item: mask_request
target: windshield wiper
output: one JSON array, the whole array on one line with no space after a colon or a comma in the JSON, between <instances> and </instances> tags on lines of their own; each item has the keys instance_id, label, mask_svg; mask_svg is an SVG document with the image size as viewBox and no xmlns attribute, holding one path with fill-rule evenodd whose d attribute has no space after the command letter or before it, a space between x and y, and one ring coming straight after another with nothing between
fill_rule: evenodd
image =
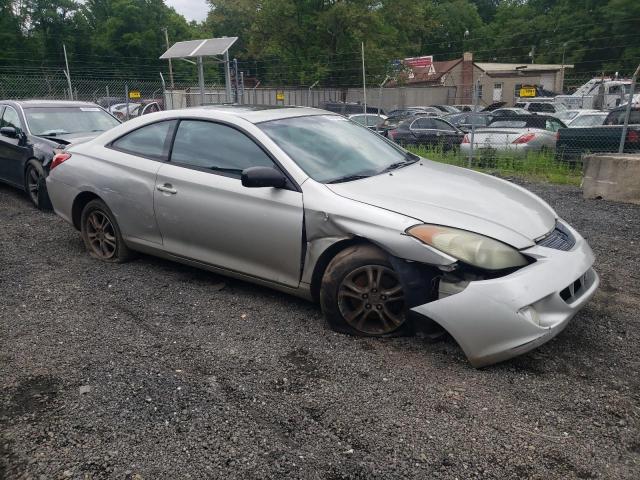
<instances>
[{"instance_id":1,"label":"windshield wiper","mask_svg":"<svg viewBox=\"0 0 640 480\"><path fill-rule=\"evenodd\" d=\"M329 181L325 183L331 184L347 182L362 179L371 177L369 175L357 174L355 175L348 175L343 177L339 177L330 181Z\"/></svg>"},{"instance_id":2,"label":"windshield wiper","mask_svg":"<svg viewBox=\"0 0 640 480\"><path fill-rule=\"evenodd\" d=\"M380 174L384 173L400 168L416 163L419 159L417 158L410 158L410 159L398 162L393 163L391 164L381 171L378 173Z\"/></svg>"},{"instance_id":3,"label":"windshield wiper","mask_svg":"<svg viewBox=\"0 0 640 480\"><path fill-rule=\"evenodd\" d=\"M61 135L68 134L68 132L58 129L54 129L56 130L49 130L42 132L37 135L42 136L49 136L54 137L58 135Z\"/></svg>"}]
</instances>

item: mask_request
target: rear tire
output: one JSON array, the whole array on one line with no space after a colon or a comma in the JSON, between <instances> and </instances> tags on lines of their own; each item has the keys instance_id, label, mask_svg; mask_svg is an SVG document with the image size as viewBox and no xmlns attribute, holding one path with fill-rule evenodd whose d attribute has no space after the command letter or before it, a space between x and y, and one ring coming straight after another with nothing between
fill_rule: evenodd
<instances>
[{"instance_id":1,"label":"rear tire","mask_svg":"<svg viewBox=\"0 0 640 480\"><path fill-rule=\"evenodd\" d=\"M96 199L87 203L82 211L81 218L81 235L86 248L90 255L102 261L114 263L121 263L129 260L134 256L125 243L122 237L121 232L113 214L106 204L102 200Z\"/></svg>"},{"instance_id":2,"label":"rear tire","mask_svg":"<svg viewBox=\"0 0 640 480\"><path fill-rule=\"evenodd\" d=\"M364 244L349 247L337 254L328 265L322 280L320 295L320 301L323 313L330 327L338 332L361 336L387 336L404 334L410 329L402 285L385 252L374 246Z\"/></svg>"}]
</instances>

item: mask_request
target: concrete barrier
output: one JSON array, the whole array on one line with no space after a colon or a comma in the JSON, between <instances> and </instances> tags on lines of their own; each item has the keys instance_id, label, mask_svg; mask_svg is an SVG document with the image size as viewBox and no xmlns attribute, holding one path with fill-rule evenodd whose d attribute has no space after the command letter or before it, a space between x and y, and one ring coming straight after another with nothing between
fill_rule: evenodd
<instances>
[{"instance_id":1,"label":"concrete barrier","mask_svg":"<svg viewBox=\"0 0 640 480\"><path fill-rule=\"evenodd\" d=\"M583 194L585 198L596 198L629 203L640 204L640 154L602 154L584 156L584 166Z\"/></svg>"}]
</instances>

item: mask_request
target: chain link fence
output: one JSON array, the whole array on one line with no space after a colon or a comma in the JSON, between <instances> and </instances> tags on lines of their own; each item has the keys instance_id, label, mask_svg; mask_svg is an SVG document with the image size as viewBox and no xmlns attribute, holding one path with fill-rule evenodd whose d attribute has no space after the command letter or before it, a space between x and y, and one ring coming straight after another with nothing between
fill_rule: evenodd
<instances>
[{"instance_id":1,"label":"chain link fence","mask_svg":"<svg viewBox=\"0 0 640 480\"><path fill-rule=\"evenodd\" d=\"M428 158L447 163L508 175L528 175L559 182L579 183L582 172L582 159L585 154L603 152L640 153L640 105L634 104L628 113L624 104L611 110L569 109L549 99L532 101L520 98L514 106L482 111L488 107L489 100L482 101L475 91L471 102L457 106L462 112L447 112L453 102L460 101L460 89L466 90L465 86L370 88L365 92L360 88L262 87L226 89L224 85L206 84L204 90L190 83L175 84L170 90L160 75L157 80L125 80L82 78L71 78L71 92L66 76L61 73L36 76L4 75L0 78L0 99L34 99L79 100L97 103L122 120L151 111L188 108L206 104L237 103L255 105L290 105L326 108L347 115L368 112L354 119L394 141ZM158 107L147 109L142 108L153 103Z\"/></svg>"}]
</instances>

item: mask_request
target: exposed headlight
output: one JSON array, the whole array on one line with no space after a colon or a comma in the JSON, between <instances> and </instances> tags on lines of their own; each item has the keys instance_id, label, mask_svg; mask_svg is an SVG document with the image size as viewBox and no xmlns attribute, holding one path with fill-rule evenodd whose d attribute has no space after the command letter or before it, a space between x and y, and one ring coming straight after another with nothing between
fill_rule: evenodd
<instances>
[{"instance_id":1,"label":"exposed headlight","mask_svg":"<svg viewBox=\"0 0 640 480\"><path fill-rule=\"evenodd\" d=\"M490 270L498 270L526 265L528 263L525 257L512 247L493 239L475 233L448 227L424 224L412 227L407 230L408 234L429 245L449 255L474 266Z\"/></svg>"}]
</instances>

